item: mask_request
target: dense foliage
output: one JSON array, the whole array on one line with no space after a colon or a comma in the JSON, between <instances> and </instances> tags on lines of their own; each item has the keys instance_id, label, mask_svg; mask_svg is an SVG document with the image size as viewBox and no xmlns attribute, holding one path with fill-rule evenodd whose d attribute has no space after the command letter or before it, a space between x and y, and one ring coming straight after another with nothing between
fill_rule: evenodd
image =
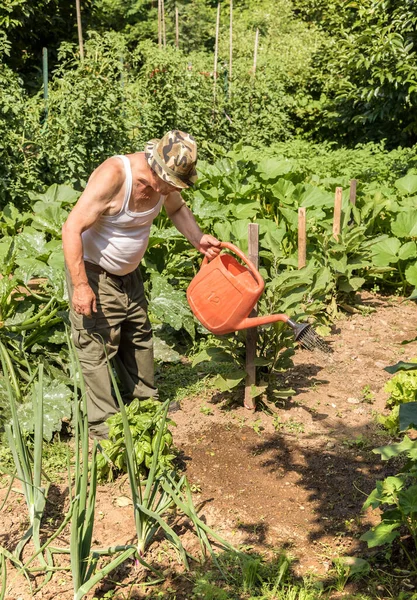
<instances>
[{"instance_id":1,"label":"dense foliage","mask_svg":"<svg viewBox=\"0 0 417 600\"><path fill-rule=\"evenodd\" d=\"M180 48L175 48L175 3L166 1L166 48L157 48L156 3L143 0L97 0L83 3L85 60L80 62L74 8L59 0L43 0L40 6L31 0L9 0L0 11L0 126L2 133L0 144L0 203L10 199L21 202L27 189L40 191L55 182L82 186L93 168L110 154L141 150L146 141L174 127L192 132L200 143L202 156L210 156L201 142L212 142L228 149L243 138L247 144L260 148L291 140L296 136L355 143L369 140L384 141L385 146L413 143L415 135L415 75L414 71L415 13L411 2L377 2L369 0L353 3L316 2L311 0L243 2L234 3L233 65L229 65L229 3L221 4L220 42L215 95L213 53L216 3L208 0L188 0L180 6ZM42 46L49 47L48 99L44 101L41 74ZM259 30L257 70L253 71L255 29ZM209 151L218 153L215 145Z\"/></svg>"}]
</instances>

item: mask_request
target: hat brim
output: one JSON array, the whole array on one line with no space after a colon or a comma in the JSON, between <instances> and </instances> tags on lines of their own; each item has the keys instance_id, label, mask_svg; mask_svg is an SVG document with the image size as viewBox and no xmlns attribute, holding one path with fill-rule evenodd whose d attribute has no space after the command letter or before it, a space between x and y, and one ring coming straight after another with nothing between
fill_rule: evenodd
<instances>
[{"instance_id":1,"label":"hat brim","mask_svg":"<svg viewBox=\"0 0 417 600\"><path fill-rule=\"evenodd\" d=\"M153 139L148 142L145 147L145 156L150 167L162 180L178 188L185 189L194 186L197 179L197 172L194 167L186 180L175 177L167 173L156 161L153 154L155 145L161 140L157 139Z\"/></svg>"}]
</instances>

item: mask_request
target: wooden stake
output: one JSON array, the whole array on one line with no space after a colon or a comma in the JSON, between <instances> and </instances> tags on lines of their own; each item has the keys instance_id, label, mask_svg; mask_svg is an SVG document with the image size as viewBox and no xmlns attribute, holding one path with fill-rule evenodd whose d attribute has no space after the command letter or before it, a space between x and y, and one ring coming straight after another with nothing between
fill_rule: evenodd
<instances>
[{"instance_id":1,"label":"wooden stake","mask_svg":"<svg viewBox=\"0 0 417 600\"><path fill-rule=\"evenodd\" d=\"M229 84L228 90L229 100L232 95L232 77L233 55L233 0L230 0L230 20L229 43L229 79L228 86Z\"/></svg>"},{"instance_id":2,"label":"wooden stake","mask_svg":"<svg viewBox=\"0 0 417 600\"><path fill-rule=\"evenodd\" d=\"M165 17L164 0L161 0L161 11L162 29L162 33L163 43L164 49L166 46L166 34L165 21Z\"/></svg>"},{"instance_id":3,"label":"wooden stake","mask_svg":"<svg viewBox=\"0 0 417 600\"><path fill-rule=\"evenodd\" d=\"M301 206L298 210L298 270L306 266L306 208Z\"/></svg>"},{"instance_id":4,"label":"wooden stake","mask_svg":"<svg viewBox=\"0 0 417 600\"><path fill-rule=\"evenodd\" d=\"M162 0L158 0L158 47L161 48L162 46L162 36L161 17L161 4Z\"/></svg>"},{"instance_id":5,"label":"wooden stake","mask_svg":"<svg viewBox=\"0 0 417 600\"><path fill-rule=\"evenodd\" d=\"M176 48L179 48L179 17L178 8L176 5L175 10L175 19L176 37Z\"/></svg>"},{"instance_id":6,"label":"wooden stake","mask_svg":"<svg viewBox=\"0 0 417 600\"><path fill-rule=\"evenodd\" d=\"M251 393L251 386L256 384L256 367L255 363L257 340L258 335L256 326L247 330L246 335L246 374L244 404L245 408L251 410L255 410L256 406L256 402ZM248 226L248 258L258 269L259 257L259 225L251 222ZM257 307L255 306L250 315L252 317L257 315Z\"/></svg>"},{"instance_id":7,"label":"wooden stake","mask_svg":"<svg viewBox=\"0 0 417 600\"><path fill-rule=\"evenodd\" d=\"M356 195L357 181L356 179L352 179L350 182L350 203L353 205L357 204L356 203Z\"/></svg>"},{"instance_id":8,"label":"wooden stake","mask_svg":"<svg viewBox=\"0 0 417 600\"><path fill-rule=\"evenodd\" d=\"M257 27L255 38L254 55L253 72L254 77L256 73L257 63L258 46L259 40L259 29Z\"/></svg>"},{"instance_id":9,"label":"wooden stake","mask_svg":"<svg viewBox=\"0 0 417 600\"><path fill-rule=\"evenodd\" d=\"M342 206L342 187L337 187L335 191L334 213L333 226L333 237L337 240L340 233L341 218Z\"/></svg>"},{"instance_id":10,"label":"wooden stake","mask_svg":"<svg viewBox=\"0 0 417 600\"><path fill-rule=\"evenodd\" d=\"M216 26L215 43L214 66L213 71L214 82L213 83L213 96L214 108L216 103L216 91L217 73L218 51L219 34L220 16L220 2L218 3L217 12Z\"/></svg>"},{"instance_id":11,"label":"wooden stake","mask_svg":"<svg viewBox=\"0 0 417 600\"><path fill-rule=\"evenodd\" d=\"M84 54L83 39L82 28L81 15L80 0L76 0L76 11L77 19L78 37L79 41L80 57L83 62L84 59Z\"/></svg>"}]
</instances>

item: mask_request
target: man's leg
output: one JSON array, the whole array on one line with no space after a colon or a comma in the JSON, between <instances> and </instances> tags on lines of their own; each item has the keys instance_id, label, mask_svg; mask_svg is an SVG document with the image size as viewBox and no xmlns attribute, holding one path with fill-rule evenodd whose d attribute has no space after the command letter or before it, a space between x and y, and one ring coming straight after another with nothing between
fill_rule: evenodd
<instances>
[{"instance_id":1,"label":"man's leg","mask_svg":"<svg viewBox=\"0 0 417 600\"><path fill-rule=\"evenodd\" d=\"M112 389L107 360L112 358L116 353L120 336L120 327L116 328L107 328L94 331L81 329L73 329L73 339L78 355L87 393L87 409L90 437L106 438L109 430L105 424L106 419L118 412L118 407L112 395Z\"/></svg>"},{"instance_id":2,"label":"man's leg","mask_svg":"<svg viewBox=\"0 0 417 600\"><path fill-rule=\"evenodd\" d=\"M93 313L91 318L75 313L71 308L70 315L72 335L79 359L87 393L87 407L90 435L99 438L106 437L108 432L105 420L119 410L113 397L111 382L108 370L107 361L116 355L120 341L120 323L126 311L124 299L125 295L121 289L118 280L111 280L106 275L90 271L86 268L89 283L97 297L97 313ZM72 298L72 283L67 275L68 290L70 299Z\"/></svg>"},{"instance_id":3,"label":"man's leg","mask_svg":"<svg viewBox=\"0 0 417 600\"><path fill-rule=\"evenodd\" d=\"M152 333L151 326L147 314L147 304L144 292L142 279L138 270L131 274L126 282L126 290L128 298L127 316L125 321L121 324L121 332L119 349L116 364L119 376L124 389L124 400L128 402L135 398L143 399L151 397L158 398L158 392L154 384L154 359Z\"/></svg>"}]
</instances>

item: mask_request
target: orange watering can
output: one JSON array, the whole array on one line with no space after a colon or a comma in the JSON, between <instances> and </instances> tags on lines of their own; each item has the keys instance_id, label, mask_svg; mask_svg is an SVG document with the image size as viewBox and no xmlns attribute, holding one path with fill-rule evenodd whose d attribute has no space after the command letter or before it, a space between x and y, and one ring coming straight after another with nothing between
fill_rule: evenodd
<instances>
[{"instance_id":1,"label":"orange watering can","mask_svg":"<svg viewBox=\"0 0 417 600\"><path fill-rule=\"evenodd\" d=\"M248 317L264 290L264 282L259 272L248 258L233 244L226 242L222 242L220 247L229 249L241 259L245 264L240 264L231 254L221 253L210 262L204 257L200 270L191 282L187 290L187 299L193 313L206 329L217 335L222 335L249 328L268 324L279 321L285 322L293 329L296 339L305 347L311 350L317 348L326 352L330 350L309 324L298 324L285 314L278 314L256 317Z\"/></svg>"},{"instance_id":2,"label":"orange watering can","mask_svg":"<svg viewBox=\"0 0 417 600\"><path fill-rule=\"evenodd\" d=\"M187 290L187 297L190 307L197 318L208 330L217 335L224 335L235 331L267 324L278 321L288 322L289 318L286 314L278 314L259 317L249 317L250 313L256 304L264 289L264 282L260 274L253 264L237 247L230 243L222 242L220 247L231 249L246 265L240 264L232 255L224 253L220 254L210 262L204 257L199 273L195 276Z\"/></svg>"}]
</instances>

